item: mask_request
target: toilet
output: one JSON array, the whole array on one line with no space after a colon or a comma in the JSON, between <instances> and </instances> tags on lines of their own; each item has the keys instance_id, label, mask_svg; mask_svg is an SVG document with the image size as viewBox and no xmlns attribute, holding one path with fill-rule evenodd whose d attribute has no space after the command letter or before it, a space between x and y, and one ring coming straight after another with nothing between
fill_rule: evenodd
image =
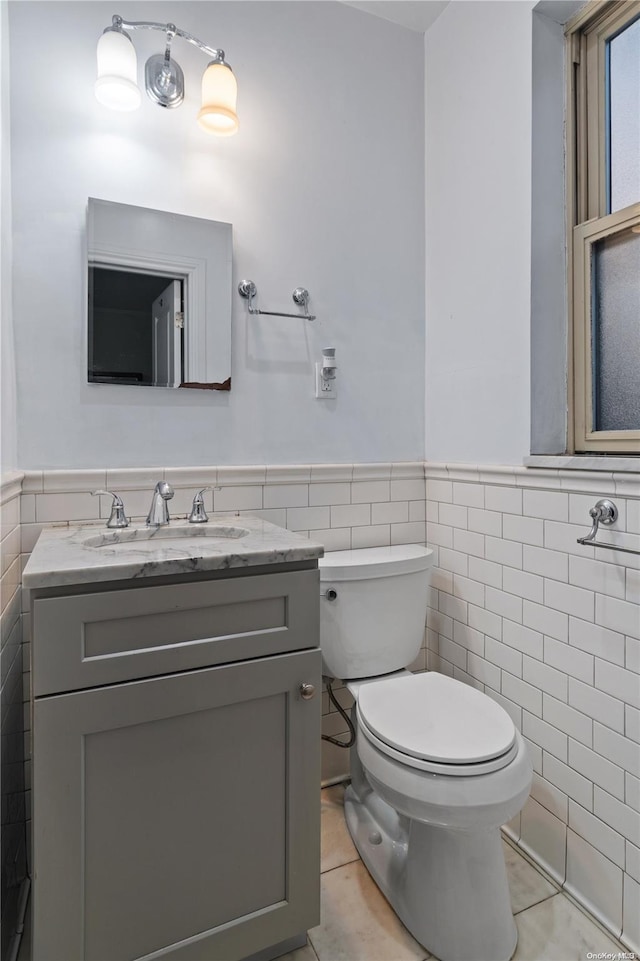
<instances>
[{"instance_id":1,"label":"toilet","mask_svg":"<svg viewBox=\"0 0 640 961\"><path fill-rule=\"evenodd\" d=\"M525 744L507 712L487 695L451 677L434 672L411 674L407 669L421 648L425 625L429 571L434 552L417 544L332 552L319 560L321 591L320 633L324 676L344 680L354 699L352 715L357 738L350 759L351 782L345 793L345 818L352 838L370 874L412 936L441 961L508 961L516 950L517 932L511 909L500 827L522 809L530 790L533 769Z\"/></svg>"}]
</instances>

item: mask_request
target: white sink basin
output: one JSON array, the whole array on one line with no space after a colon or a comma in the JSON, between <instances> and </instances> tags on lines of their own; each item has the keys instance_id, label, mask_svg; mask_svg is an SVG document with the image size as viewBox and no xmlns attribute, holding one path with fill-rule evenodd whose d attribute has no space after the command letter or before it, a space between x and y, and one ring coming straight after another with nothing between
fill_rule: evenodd
<instances>
[{"instance_id":1,"label":"white sink basin","mask_svg":"<svg viewBox=\"0 0 640 961\"><path fill-rule=\"evenodd\" d=\"M237 539L250 533L246 528L210 523L202 525L174 526L170 525L161 527L127 528L106 531L88 536L83 540L83 546L98 549L110 549L144 551L155 551L159 548L175 548L184 550L192 546L194 541L201 550L207 543L222 539Z\"/></svg>"}]
</instances>

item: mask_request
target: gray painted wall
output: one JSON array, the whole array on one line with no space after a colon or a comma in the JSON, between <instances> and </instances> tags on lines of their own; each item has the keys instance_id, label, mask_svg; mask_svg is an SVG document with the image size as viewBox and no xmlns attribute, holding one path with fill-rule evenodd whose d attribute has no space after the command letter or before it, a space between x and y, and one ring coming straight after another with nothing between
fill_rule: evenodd
<instances>
[{"instance_id":1,"label":"gray painted wall","mask_svg":"<svg viewBox=\"0 0 640 961\"><path fill-rule=\"evenodd\" d=\"M14 470L17 465L17 442L15 356L12 309L12 233L11 174L10 139L9 135L10 119L10 98L9 75L10 68L8 5L3 3L0 7L0 123L1 132L0 163L0 351L1 377L0 416L0 467L2 474Z\"/></svg>"},{"instance_id":2,"label":"gray painted wall","mask_svg":"<svg viewBox=\"0 0 640 961\"><path fill-rule=\"evenodd\" d=\"M531 454L563 454L567 448L567 399L568 327L566 282L566 227L564 130L566 97L564 23L577 13L583 4L574 0L541 0L533 10L532 29L533 78L532 97L532 206L531 293Z\"/></svg>"},{"instance_id":3,"label":"gray painted wall","mask_svg":"<svg viewBox=\"0 0 640 961\"><path fill-rule=\"evenodd\" d=\"M177 111L160 110L143 95L142 109L129 115L109 112L93 98L96 42L114 12L111 3L10 2L12 57L12 146L14 166L14 309L18 369L19 462L23 468L374 461L417 460L424 455L424 309L423 36L337 2L233 2L129 3L119 11L130 19L177 20L179 26L224 49L238 79L240 130L236 138L211 138L196 125L200 79L207 60L197 49L176 40L174 52L186 73L186 103ZM291 310L293 288L307 286L317 322L251 316L234 292L231 394L86 385L84 371L83 234L87 196L164 209L234 224L234 284L246 276L256 281L262 308ZM338 399L315 400L314 365L327 345L338 349ZM57 54L55 114L50 110L50 69L33 44L33 22ZM145 58L159 48L157 33L145 32L135 35L140 74Z\"/></svg>"}]
</instances>

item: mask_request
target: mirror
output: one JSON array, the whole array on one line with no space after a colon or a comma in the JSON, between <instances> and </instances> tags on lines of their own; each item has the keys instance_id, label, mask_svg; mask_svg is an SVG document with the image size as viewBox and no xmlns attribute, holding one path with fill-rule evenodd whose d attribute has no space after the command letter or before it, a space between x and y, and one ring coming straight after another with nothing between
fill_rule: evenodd
<instances>
[{"instance_id":1,"label":"mirror","mask_svg":"<svg viewBox=\"0 0 640 961\"><path fill-rule=\"evenodd\" d=\"M87 221L88 266L88 383L230 390L230 342L231 338L232 252L231 225L192 217L89 198Z\"/></svg>"}]
</instances>

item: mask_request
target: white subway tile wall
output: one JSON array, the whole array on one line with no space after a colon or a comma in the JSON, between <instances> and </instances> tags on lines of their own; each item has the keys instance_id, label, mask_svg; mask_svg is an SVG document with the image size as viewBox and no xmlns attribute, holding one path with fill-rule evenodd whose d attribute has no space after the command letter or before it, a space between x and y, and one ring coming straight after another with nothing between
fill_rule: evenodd
<instances>
[{"instance_id":1,"label":"white subway tile wall","mask_svg":"<svg viewBox=\"0 0 640 961\"><path fill-rule=\"evenodd\" d=\"M601 496L613 499L620 512L616 525L598 533L598 539L640 551L640 475L514 469L512 478L501 469L426 464L427 542L438 551L427 621L427 665L479 687L507 709L530 746L535 772L531 796L518 820L507 828L512 837L627 945L638 950L640 846L640 557L576 544L590 529L589 509ZM466 608L455 604L463 583L462 596L470 601Z\"/></svg>"},{"instance_id":2,"label":"white subway tile wall","mask_svg":"<svg viewBox=\"0 0 640 961\"><path fill-rule=\"evenodd\" d=\"M395 464L307 465L84 471L29 471L23 484L21 532L13 533L22 553L23 568L43 526L80 523L105 523L110 511L110 498L92 497L90 491L106 486L120 494L132 523L143 523L148 511L152 490L158 480L168 480L176 491L169 505L173 518L186 518L196 491L208 486L214 489L204 493L206 511L216 513L235 512L252 513L321 542L327 551L408 543L425 543L426 526L424 465L421 461ZM323 781L345 776L349 769L348 752L323 741ZM323 702L323 732L344 738L347 732L346 723L325 695ZM413 666L416 671L426 669L426 641ZM341 703L348 695L339 681L335 688ZM28 744L28 685L25 706ZM24 628L28 631L29 620L25 602ZM19 584L20 563L12 570Z\"/></svg>"},{"instance_id":3,"label":"white subway tile wall","mask_svg":"<svg viewBox=\"0 0 640 961\"><path fill-rule=\"evenodd\" d=\"M17 927L21 888L27 875L27 847L26 816L30 808L28 786L25 782L24 747L24 692L28 687L28 676L24 675L23 668L27 661L24 655L21 610L21 576L20 498L22 475L18 474L3 479L0 492L0 698L2 706L0 732L0 780L2 784L2 813L0 830L2 834L2 883L0 893L2 941L2 957L9 949L10 940Z\"/></svg>"},{"instance_id":4,"label":"white subway tile wall","mask_svg":"<svg viewBox=\"0 0 640 961\"><path fill-rule=\"evenodd\" d=\"M589 507L605 495L615 501L620 513L617 523L598 537L634 549L640 549L640 475L506 467L409 463L399 464L311 465L27 473L22 484L20 546L23 567L43 525L104 522L109 514L108 498L92 498L88 492L104 483L120 492L133 522L144 522L154 482L165 478L175 486L174 515L185 517L196 489L210 485L216 489L204 495L208 512L251 512L322 542L326 551L425 541L435 552L424 645L411 668L439 670L485 691L508 711L530 746L535 771L532 795L521 815L507 826L508 834L628 944L637 948L635 907L640 879L640 651L640 557L576 544L590 528ZM348 752L323 741L323 780L337 779L348 773ZM347 726L323 693L323 732L343 739ZM20 565L13 561L4 575L18 590ZM333 686L341 705L351 701L342 683ZM22 623L28 643L29 615Z\"/></svg>"}]
</instances>

